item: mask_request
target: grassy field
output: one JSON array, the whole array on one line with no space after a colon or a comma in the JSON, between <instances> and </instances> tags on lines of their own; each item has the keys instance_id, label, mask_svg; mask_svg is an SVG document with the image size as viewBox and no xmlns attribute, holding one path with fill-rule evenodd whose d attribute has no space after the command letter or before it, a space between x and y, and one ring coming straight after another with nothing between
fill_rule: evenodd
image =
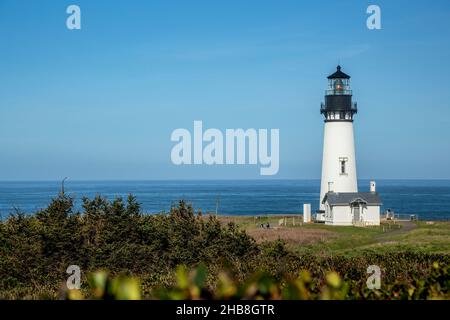
<instances>
[{"instance_id":1,"label":"grassy field","mask_svg":"<svg viewBox=\"0 0 450 320\"><path fill-rule=\"evenodd\" d=\"M286 225L279 226L280 217L266 217L259 220L254 217L219 217L223 224L232 221L242 228L258 242L281 239L285 241L290 248L299 252L328 255L335 254L355 255L368 250L379 252L406 250L413 250L432 253L450 254L450 222L426 222L422 221L414 222L385 222L379 227L351 227L328 226L321 224L302 224L299 216L286 218ZM261 228L261 224L269 223L271 228Z\"/></svg>"}]
</instances>

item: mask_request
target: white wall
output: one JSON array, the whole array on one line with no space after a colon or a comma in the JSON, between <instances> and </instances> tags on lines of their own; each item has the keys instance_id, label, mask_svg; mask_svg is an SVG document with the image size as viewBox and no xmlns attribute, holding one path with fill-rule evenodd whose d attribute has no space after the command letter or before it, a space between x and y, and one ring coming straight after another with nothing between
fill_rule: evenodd
<instances>
[{"instance_id":1,"label":"white wall","mask_svg":"<svg viewBox=\"0 0 450 320\"><path fill-rule=\"evenodd\" d=\"M331 210L331 217L327 219L326 220L326 224L335 225L353 225L351 210L350 206L332 206L330 212Z\"/></svg>"},{"instance_id":2,"label":"white wall","mask_svg":"<svg viewBox=\"0 0 450 320\"><path fill-rule=\"evenodd\" d=\"M325 211L325 207L322 203L323 198L328 191L328 182L333 182L333 191L338 192L358 192L357 182L356 165L354 142L353 123L351 122L326 122L324 129L324 143L323 148L322 171L320 201L320 209ZM344 157L349 159L346 165L347 170L347 175L341 175L339 158Z\"/></svg>"},{"instance_id":3,"label":"white wall","mask_svg":"<svg viewBox=\"0 0 450 320\"><path fill-rule=\"evenodd\" d=\"M368 225L380 225L380 206L367 206L367 208L364 208L362 217L365 224Z\"/></svg>"},{"instance_id":4,"label":"white wall","mask_svg":"<svg viewBox=\"0 0 450 320\"><path fill-rule=\"evenodd\" d=\"M326 202L325 209L325 223L329 225L333 225L350 226L354 224L352 210L350 206L336 206L330 207ZM361 220L359 225L363 225L367 226L372 225L380 225L380 206L368 206L362 209L360 216Z\"/></svg>"}]
</instances>

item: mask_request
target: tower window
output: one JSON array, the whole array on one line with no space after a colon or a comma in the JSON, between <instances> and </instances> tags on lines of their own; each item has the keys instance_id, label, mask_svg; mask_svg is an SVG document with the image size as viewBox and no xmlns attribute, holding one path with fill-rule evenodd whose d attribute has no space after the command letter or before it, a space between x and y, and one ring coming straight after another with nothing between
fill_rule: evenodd
<instances>
[{"instance_id":1,"label":"tower window","mask_svg":"<svg viewBox=\"0 0 450 320\"><path fill-rule=\"evenodd\" d=\"M346 158L339 158L340 170L340 175L347 175L347 166L348 158L344 157Z\"/></svg>"}]
</instances>

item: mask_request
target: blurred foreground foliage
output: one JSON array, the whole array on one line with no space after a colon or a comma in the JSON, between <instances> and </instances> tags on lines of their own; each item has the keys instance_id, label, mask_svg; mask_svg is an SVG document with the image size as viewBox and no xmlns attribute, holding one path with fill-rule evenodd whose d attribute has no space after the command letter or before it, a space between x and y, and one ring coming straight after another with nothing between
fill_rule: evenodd
<instances>
[{"instance_id":1,"label":"blurred foreground foliage","mask_svg":"<svg viewBox=\"0 0 450 320\"><path fill-rule=\"evenodd\" d=\"M156 288L151 295L151 299L176 300L193 300L206 299L227 300L231 299L270 300L286 299L291 300L317 300L372 299L406 300L427 299L450 299L450 267L443 267L434 262L430 276L426 279L415 279L410 282L396 282L379 289L371 290L367 288L361 290L356 286L351 286L351 281L345 281L336 271L328 272L324 279L313 278L309 272L305 270L301 271L297 278L284 278L280 281L269 274L264 272L259 272L242 283L232 278L225 272L220 272L213 287L207 285L207 270L204 264L188 272L185 266L179 266L176 271L176 282L173 286ZM90 281L85 295L79 290L67 290L66 298L75 300L88 298L98 299L141 300L141 290L139 281L135 278L121 276L117 277L110 277L106 272L98 272L90 275Z\"/></svg>"},{"instance_id":2,"label":"blurred foreground foliage","mask_svg":"<svg viewBox=\"0 0 450 320\"><path fill-rule=\"evenodd\" d=\"M60 194L47 207L33 215L26 215L19 211L0 223L0 299L7 299L176 299L449 299L450 277L449 273L450 257L413 251L383 252L368 251L356 256L298 254L288 249L282 241L258 243L232 223L223 226L214 216L203 216L182 200L166 214L145 215L131 194L125 201L121 198L110 201L100 196L90 199L84 198L81 212L74 211L74 199L66 194ZM80 266L82 273L81 290L66 290L67 268L70 264ZM367 266L380 265L382 272L382 287L378 290L367 290Z\"/></svg>"}]
</instances>

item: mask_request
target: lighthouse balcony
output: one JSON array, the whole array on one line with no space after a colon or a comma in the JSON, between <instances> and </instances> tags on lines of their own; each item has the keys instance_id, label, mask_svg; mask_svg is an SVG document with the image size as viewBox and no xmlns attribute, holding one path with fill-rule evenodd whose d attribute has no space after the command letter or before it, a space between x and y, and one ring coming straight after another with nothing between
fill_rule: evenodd
<instances>
[{"instance_id":1,"label":"lighthouse balcony","mask_svg":"<svg viewBox=\"0 0 450 320\"><path fill-rule=\"evenodd\" d=\"M321 103L321 107L320 110L321 114L331 113L340 112L349 112L352 114L358 113L357 112L357 104L356 102L350 104L350 107L344 106L330 106L323 103Z\"/></svg>"}]
</instances>

